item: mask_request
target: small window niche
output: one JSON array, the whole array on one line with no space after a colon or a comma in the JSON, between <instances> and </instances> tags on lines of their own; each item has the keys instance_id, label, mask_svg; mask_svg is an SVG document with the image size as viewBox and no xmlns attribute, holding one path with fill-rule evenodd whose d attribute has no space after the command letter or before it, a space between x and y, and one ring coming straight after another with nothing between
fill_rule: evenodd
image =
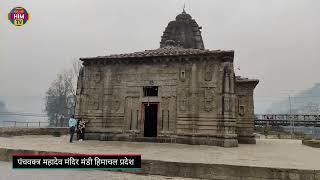
<instances>
[{"instance_id":1,"label":"small window niche","mask_svg":"<svg viewBox=\"0 0 320 180\"><path fill-rule=\"evenodd\" d=\"M157 96L158 96L158 86L145 86L144 88L143 86L144 97Z\"/></svg>"},{"instance_id":2,"label":"small window niche","mask_svg":"<svg viewBox=\"0 0 320 180\"><path fill-rule=\"evenodd\" d=\"M180 71L180 79L181 81L185 81L186 73L184 69Z\"/></svg>"},{"instance_id":3,"label":"small window niche","mask_svg":"<svg viewBox=\"0 0 320 180\"><path fill-rule=\"evenodd\" d=\"M205 69L205 81L211 81L212 79L212 69L210 65L207 65Z\"/></svg>"},{"instance_id":4,"label":"small window niche","mask_svg":"<svg viewBox=\"0 0 320 180\"><path fill-rule=\"evenodd\" d=\"M245 107L242 105L240 105L239 108L239 114L240 116L244 116Z\"/></svg>"}]
</instances>

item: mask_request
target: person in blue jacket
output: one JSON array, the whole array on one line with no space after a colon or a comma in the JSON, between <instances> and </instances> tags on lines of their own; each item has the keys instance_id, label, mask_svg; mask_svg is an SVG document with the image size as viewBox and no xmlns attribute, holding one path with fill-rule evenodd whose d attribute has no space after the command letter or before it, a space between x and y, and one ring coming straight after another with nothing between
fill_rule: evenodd
<instances>
[{"instance_id":1,"label":"person in blue jacket","mask_svg":"<svg viewBox=\"0 0 320 180\"><path fill-rule=\"evenodd\" d=\"M69 142L72 143L74 132L75 134L77 123L77 121L74 117L74 115L72 115L69 120L69 126L70 140Z\"/></svg>"}]
</instances>

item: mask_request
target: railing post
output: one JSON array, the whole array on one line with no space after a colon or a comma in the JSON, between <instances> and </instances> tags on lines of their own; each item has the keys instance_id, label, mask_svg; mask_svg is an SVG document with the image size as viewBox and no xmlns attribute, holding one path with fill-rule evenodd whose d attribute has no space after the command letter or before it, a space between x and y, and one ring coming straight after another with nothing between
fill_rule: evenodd
<instances>
[{"instance_id":1,"label":"railing post","mask_svg":"<svg viewBox=\"0 0 320 180\"><path fill-rule=\"evenodd\" d=\"M40 126L40 120L39 122L39 128Z\"/></svg>"},{"instance_id":2,"label":"railing post","mask_svg":"<svg viewBox=\"0 0 320 180\"><path fill-rule=\"evenodd\" d=\"M16 121L14 121L14 127L16 127Z\"/></svg>"},{"instance_id":3,"label":"railing post","mask_svg":"<svg viewBox=\"0 0 320 180\"><path fill-rule=\"evenodd\" d=\"M27 122L27 126L28 128L28 123L30 122Z\"/></svg>"}]
</instances>

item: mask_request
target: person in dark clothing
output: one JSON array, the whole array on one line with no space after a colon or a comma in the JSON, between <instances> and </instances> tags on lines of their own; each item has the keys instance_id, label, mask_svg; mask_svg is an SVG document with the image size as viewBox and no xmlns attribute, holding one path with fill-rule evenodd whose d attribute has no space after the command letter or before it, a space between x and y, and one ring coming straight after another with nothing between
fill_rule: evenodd
<instances>
[{"instance_id":1,"label":"person in dark clothing","mask_svg":"<svg viewBox=\"0 0 320 180\"><path fill-rule=\"evenodd\" d=\"M77 126L76 124L77 130L76 129L77 136L77 140L80 140L80 133L79 128L79 124L81 120L81 118L78 118L77 121Z\"/></svg>"},{"instance_id":2,"label":"person in dark clothing","mask_svg":"<svg viewBox=\"0 0 320 180\"><path fill-rule=\"evenodd\" d=\"M76 129L77 121L74 117L74 115L72 115L69 120L69 128L70 138L69 142L72 143L73 137L74 134Z\"/></svg>"},{"instance_id":3,"label":"person in dark clothing","mask_svg":"<svg viewBox=\"0 0 320 180\"><path fill-rule=\"evenodd\" d=\"M85 130L86 124L90 121L82 120L80 121L79 122L78 130L79 134L79 141L83 141L85 138Z\"/></svg>"}]
</instances>

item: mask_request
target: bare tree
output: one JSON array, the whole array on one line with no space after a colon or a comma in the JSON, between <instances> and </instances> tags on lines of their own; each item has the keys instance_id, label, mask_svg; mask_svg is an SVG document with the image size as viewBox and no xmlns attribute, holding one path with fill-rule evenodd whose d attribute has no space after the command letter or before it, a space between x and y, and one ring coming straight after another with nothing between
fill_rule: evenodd
<instances>
[{"instance_id":1,"label":"bare tree","mask_svg":"<svg viewBox=\"0 0 320 180\"><path fill-rule=\"evenodd\" d=\"M71 89L73 89L72 93L75 97L76 95L77 82L79 74L79 73L82 67L82 65L80 61L78 60L73 60L72 63L72 69L70 70L70 74L71 73L73 78L72 79L70 83L70 86L74 88Z\"/></svg>"},{"instance_id":2,"label":"bare tree","mask_svg":"<svg viewBox=\"0 0 320 180\"><path fill-rule=\"evenodd\" d=\"M74 114L75 107L76 103L76 89L77 79L81 66L80 62L76 61L72 61L72 68L64 71L58 74L57 79L54 80L49 88L46 93L46 99L45 97L46 105L45 110L49 118L50 126L62 126L66 124L67 118Z\"/></svg>"}]
</instances>

